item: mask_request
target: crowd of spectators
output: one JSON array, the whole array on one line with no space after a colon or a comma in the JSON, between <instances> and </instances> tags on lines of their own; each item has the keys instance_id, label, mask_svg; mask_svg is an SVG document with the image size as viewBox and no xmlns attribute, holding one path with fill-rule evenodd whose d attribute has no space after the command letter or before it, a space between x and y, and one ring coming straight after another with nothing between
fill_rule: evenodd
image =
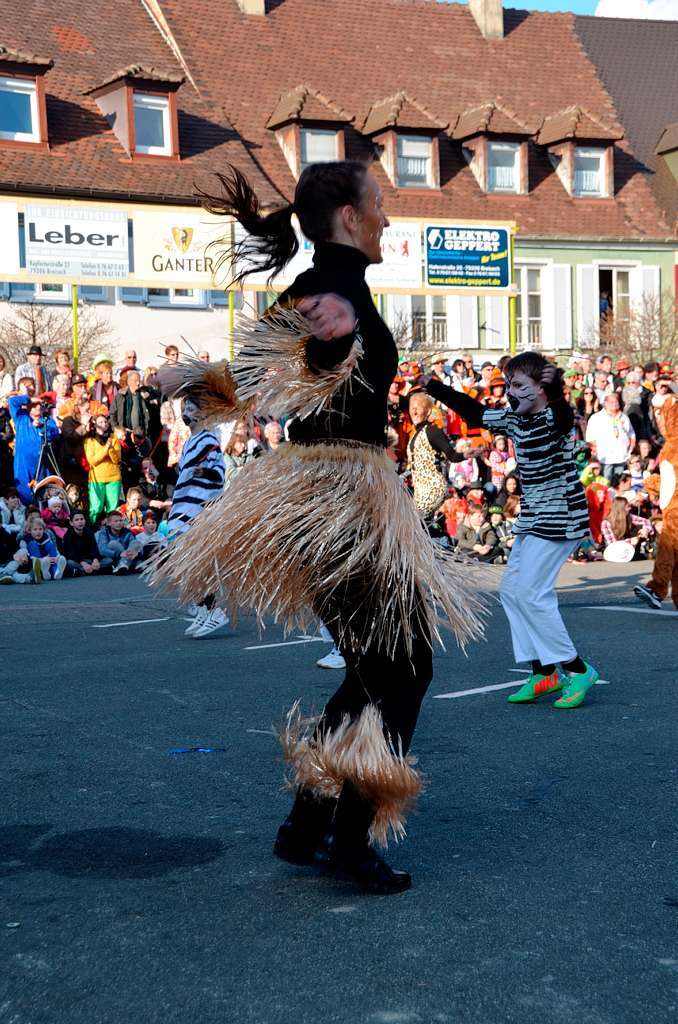
<instances>
[{"instance_id":1,"label":"crowd of spectators","mask_svg":"<svg viewBox=\"0 0 678 1024\"><path fill-rule=\"evenodd\" d=\"M37 583L72 576L139 571L156 548L167 544L167 519L183 446L190 432L181 419L179 404L161 393L157 366L139 367L135 350L128 350L121 365L101 353L86 373L73 368L67 350L56 352L54 366L46 366L40 346L33 345L13 373L0 354L0 583ZM439 479L440 505L426 517L432 536L478 560L505 563L513 543L512 528L520 512L520 479L509 439L469 428L455 413L431 401L422 389L427 373L497 409L507 405L503 368L509 356L476 365L471 354L435 354L428 365L403 360L389 395L388 449L406 485L417 490L410 463L410 442L422 425L429 426ZM655 411L664 394L677 390L673 368L665 364L631 365L626 359L613 362L609 355L573 355L564 374L565 393L574 410L578 460L590 510L591 536L573 556L579 560L650 558L662 518L657 503L656 472L663 442ZM224 425L222 436L227 486L248 461L285 443L285 422L251 420ZM179 350L173 344L164 349L167 364L177 363ZM409 406L414 395L420 396L412 418ZM197 357L209 362L207 351Z\"/></svg>"}]
</instances>

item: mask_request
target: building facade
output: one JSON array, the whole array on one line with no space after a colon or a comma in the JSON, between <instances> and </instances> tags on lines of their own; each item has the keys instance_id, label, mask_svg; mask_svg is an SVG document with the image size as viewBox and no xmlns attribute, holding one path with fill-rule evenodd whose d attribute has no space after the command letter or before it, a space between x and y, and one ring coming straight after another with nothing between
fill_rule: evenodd
<instances>
[{"instance_id":1,"label":"building facade","mask_svg":"<svg viewBox=\"0 0 678 1024\"><path fill-rule=\"evenodd\" d=\"M509 347L509 289L496 275L493 286L432 274L430 239L450 233L462 239L496 229L513 233L517 346L559 353L598 346L602 296L622 323L646 302L676 300L676 156L678 152L678 92L648 69L648 53L678 52L678 23L663 23L647 41L645 23L504 10L500 0L475 0L469 7L426 0L282 0L121 0L108 14L76 0L64 12L36 3L26 11L0 0L4 38L0 47L0 220L6 240L0 266L0 319L22 302L68 304L72 287L111 324L113 348L135 347L146 364L157 362L166 343L186 342L215 356L226 352L234 309L261 311L271 290L264 280L250 278L245 294L227 295L227 270L219 264L219 239L233 240L232 227L199 212L194 189L214 186L213 172L233 163L248 175L267 207L290 201L300 172L308 163L347 157L372 162L392 225L384 240L384 264L369 277L376 300L404 347L500 352ZM637 38L646 57L624 64L625 81L604 40L616 35L630 49ZM641 117L628 100L655 88L663 100L648 102ZM311 246L302 243L300 255L276 288L312 259Z\"/></svg>"}]
</instances>

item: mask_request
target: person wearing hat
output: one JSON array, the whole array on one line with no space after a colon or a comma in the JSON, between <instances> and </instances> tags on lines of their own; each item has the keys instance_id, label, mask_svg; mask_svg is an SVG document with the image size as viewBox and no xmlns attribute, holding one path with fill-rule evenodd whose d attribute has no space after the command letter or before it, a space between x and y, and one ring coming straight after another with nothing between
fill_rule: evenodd
<instances>
[{"instance_id":1,"label":"person wearing hat","mask_svg":"<svg viewBox=\"0 0 678 1024\"><path fill-rule=\"evenodd\" d=\"M110 411L119 390L119 386L113 378L113 362L111 358L100 353L94 360L93 367L95 378L89 391L90 398L104 406Z\"/></svg>"},{"instance_id":2,"label":"person wearing hat","mask_svg":"<svg viewBox=\"0 0 678 1024\"><path fill-rule=\"evenodd\" d=\"M74 411L79 405L82 399L88 397L87 392L87 379L82 373L75 373L71 378L70 392L68 398L57 406L57 418L62 421L67 418L74 415Z\"/></svg>"},{"instance_id":3,"label":"person wearing hat","mask_svg":"<svg viewBox=\"0 0 678 1024\"><path fill-rule=\"evenodd\" d=\"M431 372L431 376L436 379L447 385L451 383L450 377L445 371L447 359L445 355L441 353L433 355L431 362L432 371Z\"/></svg>"},{"instance_id":4,"label":"person wearing hat","mask_svg":"<svg viewBox=\"0 0 678 1024\"><path fill-rule=\"evenodd\" d=\"M50 390L52 383L52 375L42 364L43 355L42 348L36 344L30 347L27 352L27 362L18 366L15 372L15 382L18 388L19 381L23 378L29 377L34 380L36 393L40 395Z\"/></svg>"},{"instance_id":5,"label":"person wearing hat","mask_svg":"<svg viewBox=\"0 0 678 1024\"><path fill-rule=\"evenodd\" d=\"M33 501L32 485L36 480L47 476L50 471L48 463L43 459L39 469L40 457L44 440L48 445L59 437L59 429L50 415L45 417L41 399L24 393L10 396L7 401L15 432L14 460L13 464L16 486L23 503L27 505Z\"/></svg>"}]
</instances>

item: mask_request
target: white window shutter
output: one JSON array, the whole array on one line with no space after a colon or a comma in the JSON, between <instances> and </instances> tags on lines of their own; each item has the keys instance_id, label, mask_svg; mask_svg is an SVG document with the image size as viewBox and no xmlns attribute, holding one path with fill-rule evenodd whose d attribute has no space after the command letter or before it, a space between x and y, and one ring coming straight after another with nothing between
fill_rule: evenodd
<instances>
[{"instance_id":1,"label":"white window shutter","mask_svg":"<svg viewBox=\"0 0 678 1024\"><path fill-rule=\"evenodd\" d=\"M478 347L478 301L476 295L449 295L447 301L447 311L449 347L462 350L467 349L474 349Z\"/></svg>"},{"instance_id":2,"label":"white window shutter","mask_svg":"<svg viewBox=\"0 0 678 1024\"><path fill-rule=\"evenodd\" d=\"M542 328L543 348L547 350L564 350L572 348L571 266L567 264L552 264L543 268L541 277L542 287Z\"/></svg>"},{"instance_id":3,"label":"white window shutter","mask_svg":"<svg viewBox=\"0 0 678 1024\"><path fill-rule=\"evenodd\" d=\"M503 296L485 295L485 316L484 345L488 349L508 351L510 343L509 334L509 297Z\"/></svg>"},{"instance_id":4,"label":"white window shutter","mask_svg":"<svg viewBox=\"0 0 678 1024\"><path fill-rule=\"evenodd\" d=\"M660 266L642 266L642 294L653 299L658 299L661 294L661 287Z\"/></svg>"},{"instance_id":5,"label":"white window shutter","mask_svg":"<svg viewBox=\"0 0 678 1024\"><path fill-rule=\"evenodd\" d=\"M577 279L577 337L578 345L582 347L597 346L599 342L599 329L600 317L598 268L593 265L578 265L576 269Z\"/></svg>"}]
</instances>

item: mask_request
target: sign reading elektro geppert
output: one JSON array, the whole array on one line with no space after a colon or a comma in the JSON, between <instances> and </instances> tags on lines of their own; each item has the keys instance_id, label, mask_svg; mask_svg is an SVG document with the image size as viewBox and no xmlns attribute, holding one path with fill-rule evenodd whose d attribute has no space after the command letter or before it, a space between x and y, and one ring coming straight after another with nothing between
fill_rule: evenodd
<instances>
[{"instance_id":1,"label":"sign reading elektro geppert","mask_svg":"<svg viewBox=\"0 0 678 1024\"><path fill-rule=\"evenodd\" d=\"M128 215L126 211L105 208L29 205L24 210L24 231L26 254L26 265L28 272L37 276L57 276L99 279L114 279L125 278L129 272L128 237Z\"/></svg>"},{"instance_id":2,"label":"sign reading elektro geppert","mask_svg":"<svg viewBox=\"0 0 678 1024\"><path fill-rule=\"evenodd\" d=\"M428 225L425 229L426 263L426 285L433 287L484 289L490 290L507 288L511 285L510 262L510 229L501 227L466 226L462 225L442 226Z\"/></svg>"}]
</instances>

